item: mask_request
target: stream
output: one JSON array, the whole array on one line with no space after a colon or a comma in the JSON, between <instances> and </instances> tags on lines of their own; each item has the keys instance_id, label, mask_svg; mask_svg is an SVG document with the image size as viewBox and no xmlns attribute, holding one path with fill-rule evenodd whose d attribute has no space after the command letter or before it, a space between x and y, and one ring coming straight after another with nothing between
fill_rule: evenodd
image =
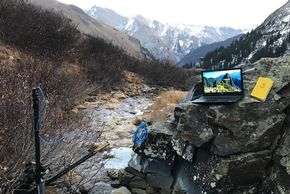
<instances>
[{"instance_id":1,"label":"stream","mask_svg":"<svg viewBox=\"0 0 290 194\"><path fill-rule=\"evenodd\" d=\"M95 101L85 102L84 106L78 110L83 112L90 121L90 127L92 131L96 130L102 134L99 138L86 132L81 132L87 134L86 142L82 142L82 145L96 141L101 142L109 142L110 144L109 149L101 153L98 153L94 156L79 166L74 170L76 179L83 184L85 189L90 189L90 193L101 194L110 194L113 189L111 185L112 182L108 175L107 171L111 169L120 169L126 167L131 156L133 143L132 142L132 135L137 127L133 124L135 119L148 111L148 107L152 104L153 100L145 97L129 97L115 98L111 96L107 96L100 99L96 99ZM81 133L76 131L70 133Z\"/></svg>"}]
</instances>

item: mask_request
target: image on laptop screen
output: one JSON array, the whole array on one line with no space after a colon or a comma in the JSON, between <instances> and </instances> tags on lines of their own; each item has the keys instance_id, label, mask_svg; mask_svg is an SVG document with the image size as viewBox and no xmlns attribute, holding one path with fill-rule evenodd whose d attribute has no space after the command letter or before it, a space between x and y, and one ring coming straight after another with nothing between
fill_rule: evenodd
<instances>
[{"instance_id":1,"label":"image on laptop screen","mask_svg":"<svg viewBox=\"0 0 290 194\"><path fill-rule=\"evenodd\" d=\"M242 74L240 69L234 69L230 70L220 70L206 71L202 73L203 78L204 90L204 94L211 94L220 93L224 94L229 93L237 93L242 92L242 87L243 89L242 82Z\"/></svg>"}]
</instances>

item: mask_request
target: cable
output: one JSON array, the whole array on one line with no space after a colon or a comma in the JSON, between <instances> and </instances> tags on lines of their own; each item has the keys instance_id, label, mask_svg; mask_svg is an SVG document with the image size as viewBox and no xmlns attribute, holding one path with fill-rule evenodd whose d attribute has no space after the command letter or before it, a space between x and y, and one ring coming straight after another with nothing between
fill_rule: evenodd
<instances>
[{"instance_id":1,"label":"cable","mask_svg":"<svg viewBox=\"0 0 290 194\"><path fill-rule=\"evenodd\" d=\"M40 128L41 122L41 118L43 115L45 111L46 107L45 96L43 91L41 87L37 87L36 89L37 89L41 98L41 111L39 116L38 125L39 130ZM50 145L58 144L60 142L64 139L64 136L61 137L55 140L50 141L45 139L46 138L42 137L40 131L39 133L39 137L45 144Z\"/></svg>"},{"instance_id":2,"label":"cable","mask_svg":"<svg viewBox=\"0 0 290 194\"><path fill-rule=\"evenodd\" d=\"M137 147L141 146L147 138L148 137L148 133L147 126L148 126L146 122L141 122L141 123L137 128L133 135L133 141L134 145L137 145Z\"/></svg>"}]
</instances>

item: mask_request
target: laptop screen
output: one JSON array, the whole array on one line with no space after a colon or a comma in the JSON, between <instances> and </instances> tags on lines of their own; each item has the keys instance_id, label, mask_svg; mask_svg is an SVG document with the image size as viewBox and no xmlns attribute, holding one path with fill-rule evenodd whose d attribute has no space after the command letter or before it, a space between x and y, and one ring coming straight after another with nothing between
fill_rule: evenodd
<instances>
[{"instance_id":1,"label":"laptop screen","mask_svg":"<svg viewBox=\"0 0 290 194\"><path fill-rule=\"evenodd\" d=\"M204 94L206 95L223 94L225 95L230 94L241 94L243 91L243 84L242 71L239 67L239 69L229 69L219 70L203 71L202 74L202 78Z\"/></svg>"}]
</instances>

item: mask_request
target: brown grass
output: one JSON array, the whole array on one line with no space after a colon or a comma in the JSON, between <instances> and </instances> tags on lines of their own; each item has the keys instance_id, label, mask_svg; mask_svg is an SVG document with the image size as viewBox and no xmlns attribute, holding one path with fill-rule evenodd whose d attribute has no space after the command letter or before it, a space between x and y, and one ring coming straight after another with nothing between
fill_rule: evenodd
<instances>
[{"instance_id":1,"label":"brown grass","mask_svg":"<svg viewBox=\"0 0 290 194\"><path fill-rule=\"evenodd\" d=\"M186 97L187 93L188 92L180 91L168 91L161 93L162 94L158 97L157 98L153 105L150 106L149 109L150 112L144 116L145 121L146 120L150 120L153 122L159 122L167 120L172 114L174 109L178 103L180 103Z\"/></svg>"}]
</instances>

